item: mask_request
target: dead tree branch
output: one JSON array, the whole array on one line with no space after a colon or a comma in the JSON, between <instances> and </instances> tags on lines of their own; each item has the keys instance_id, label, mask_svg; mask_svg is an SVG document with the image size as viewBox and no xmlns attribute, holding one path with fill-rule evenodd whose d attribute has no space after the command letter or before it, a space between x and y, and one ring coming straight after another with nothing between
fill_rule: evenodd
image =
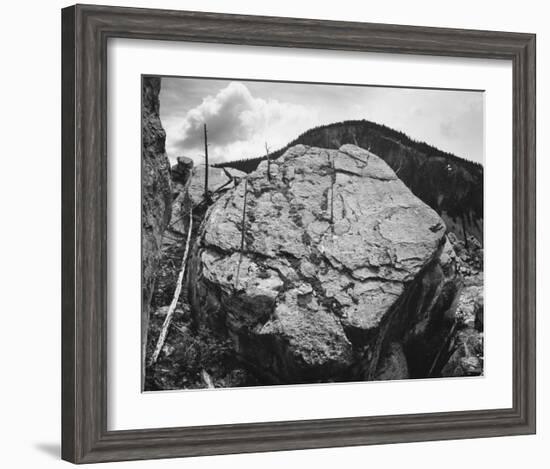
<instances>
[{"instance_id":1,"label":"dead tree branch","mask_svg":"<svg viewBox=\"0 0 550 469\"><path fill-rule=\"evenodd\" d=\"M269 149L266 141L265 146L267 162L267 177L269 181L271 181L270 170L270 166L271 162L270 158Z\"/></svg>"},{"instance_id":2,"label":"dead tree branch","mask_svg":"<svg viewBox=\"0 0 550 469\"><path fill-rule=\"evenodd\" d=\"M207 387L208 388L213 388L215 387L211 377L206 370L203 369L201 372L201 376L204 383Z\"/></svg>"},{"instance_id":3,"label":"dead tree branch","mask_svg":"<svg viewBox=\"0 0 550 469\"><path fill-rule=\"evenodd\" d=\"M176 308L181 292L189 249L193 223L192 212L192 206L189 209L189 223L186 244L184 254L182 259L181 268L178 277L175 291L165 319L153 354L151 358L150 365L155 364L159 356L164 344L172 317Z\"/></svg>"},{"instance_id":4,"label":"dead tree branch","mask_svg":"<svg viewBox=\"0 0 550 469\"><path fill-rule=\"evenodd\" d=\"M208 177L209 171L208 152L207 131L207 127L205 122L204 127L204 138L205 160L205 175L204 192L204 196L205 200L208 200Z\"/></svg>"},{"instance_id":5,"label":"dead tree branch","mask_svg":"<svg viewBox=\"0 0 550 469\"><path fill-rule=\"evenodd\" d=\"M396 175L399 175L400 170L401 172L403 161L403 159L402 159L399 164L399 167L394 171Z\"/></svg>"},{"instance_id":6,"label":"dead tree branch","mask_svg":"<svg viewBox=\"0 0 550 469\"><path fill-rule=\"evenodd\" d=\"M242 214L241 231L241 238L240 253L236 271L234 288L237 289L238 287L240 268L242 260L244 248L245 234L246 209L248 183L248 179L246 176L244 184L244 197Z\"/></svg>"},{"instance_id":7,"label":"dead tree branch","mask_svg":"<svg viewBox=\"0 0 550 469\"><path fill-rule=\"evenodd\" d=\"M332 232L334 235L334 188L336 181L336 174L334 160L334 156L332 156L330 161L331 165L331 185L330 192L331 196L330 205L330 223Z\"/></svg>"},{"instance_id":8,"label":"dead tree branch","mask_svg":"<svg viewBox=\"0 0 550 469\"><path fill-rule=\"evenodd\" d=\"M445 349L449 347L458 325L456 318L455 319L449 332L442 343L436 355L428 373L428 377L432 377L440 360Z\"/></svg>"}]
</instances>

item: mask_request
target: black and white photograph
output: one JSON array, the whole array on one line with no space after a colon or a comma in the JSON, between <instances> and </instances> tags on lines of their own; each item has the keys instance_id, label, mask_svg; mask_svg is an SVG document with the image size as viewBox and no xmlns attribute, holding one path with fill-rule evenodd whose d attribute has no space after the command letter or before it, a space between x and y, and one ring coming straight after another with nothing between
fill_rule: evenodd
<instances>
[{"instance_id":1,"label":"black and white photograph","mask_svg":"<svg viewBox=\"0 0 550 469\"><path fill-rule=\"evenodd\" d=\"M484 94L482 90L456 90L178 77L142 76L142 331L143 387L146 391L483 376L483 204Z\"/></svg>"},{"instance_id":2,"label":"black and white photograph","mask_svg":"<svg viewBox=\"0 0 550 469\"><path fill-rule=\"evenodd\" d=\"M104 0L100 4L32 0L4 3L3 56L2 274L2 468L63 469L69 464L154 469L409 468L413 469L546 468L550 443L550 406L543 401L550 388L550 341L543 336L550 328L550 291L545 266L550 263L549 233L550 169L550 90L550 30L544 2L525 0L511 8L501 2L452 2L392 0L386 2L266 0Z\"/></svg>"}]
</instances>

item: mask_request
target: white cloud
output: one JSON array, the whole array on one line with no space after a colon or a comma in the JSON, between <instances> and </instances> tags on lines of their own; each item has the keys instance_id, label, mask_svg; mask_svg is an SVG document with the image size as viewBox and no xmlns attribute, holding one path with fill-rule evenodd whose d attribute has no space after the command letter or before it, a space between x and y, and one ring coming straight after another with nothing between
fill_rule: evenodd
<instances>
[{"instance_id":1,"label":"white cloud","mask_svg":"<svg viewBox=\"0 0 550 469\"><path fill-rule=\"evenodd\" d=\"M182 78L163 78L161 90L161 119L167 134L167 153L172 159L180 155L190 156L198 164L203 162L203 123L207 122L209 135L209 153L211 162L252 157L265 153L264 142L273 150L283 147L303 132L313 127L351 119L367 119L401 131L416 140L420 140L457 155L481 162L483 157L483 93L469 92L357 86L319 85L281 82L241 81Z\"/></svg>"},{"instance_id":2,"label":"white cloud","mask_svg":"<svg viewBox=\"0 0 550 469\"><path fill-rule=\"evenodd\" d=\"M315 125L317 119L316 112L303 106L271 99L255 98L242 82L230 82L227 86L219 91L216 95L207 97L197 106L178 118L171 118L169 122L163 122L167 132L167 149L169 156L174 157L184 153L198 161L203 153L203 124L207 123L209 148L212 161L229 160L257 156L263 153L265 141L274 150L286 144L300 133Z\"/></svg>"}]
</instances>

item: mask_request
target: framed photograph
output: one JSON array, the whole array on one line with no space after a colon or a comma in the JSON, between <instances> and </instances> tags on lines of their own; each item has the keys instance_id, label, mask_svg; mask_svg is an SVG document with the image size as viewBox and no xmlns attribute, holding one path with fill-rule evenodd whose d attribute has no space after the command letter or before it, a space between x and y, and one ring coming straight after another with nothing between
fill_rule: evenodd
<instances>
[{"instance_id":1,"label":"framed photograph","mask_svg":"<svg viewBox=\"0 0 550 469\"><path fill-rule=\"evenodd\" d=\"M78 5L62 10L62 268L62 458L81 463L528 434L535 432L535 36L531 34Z\"/></svg>"}]
</instances>

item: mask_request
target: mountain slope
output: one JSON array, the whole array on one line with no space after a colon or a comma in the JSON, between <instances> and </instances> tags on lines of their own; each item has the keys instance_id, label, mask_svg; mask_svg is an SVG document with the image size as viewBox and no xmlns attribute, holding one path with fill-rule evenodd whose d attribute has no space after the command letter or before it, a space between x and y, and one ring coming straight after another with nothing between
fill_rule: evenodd
<instances>
[{"instance_id":1,"label":"mountain slope","mask_svg":"<svg viewBox=\"0 0 550 469\"><path fill-rule=\"evenodd\" d=\"M414 141L403 133L373 122L361 120L336 123L310 129L283 148L271 154L269 158L278 158L290 147L298 144L335 149L344 144L350 143L369 150L382 158L417 197L433 208L446 222L448 229L467 241L467 235L474 235L482 244L483 240L483 167L479 164L442 151L423 142ZM231 167L247 172L253 171L266 156L251 159L229 162L217 165L221 167Z\"/></svg>"}]
</instances>

